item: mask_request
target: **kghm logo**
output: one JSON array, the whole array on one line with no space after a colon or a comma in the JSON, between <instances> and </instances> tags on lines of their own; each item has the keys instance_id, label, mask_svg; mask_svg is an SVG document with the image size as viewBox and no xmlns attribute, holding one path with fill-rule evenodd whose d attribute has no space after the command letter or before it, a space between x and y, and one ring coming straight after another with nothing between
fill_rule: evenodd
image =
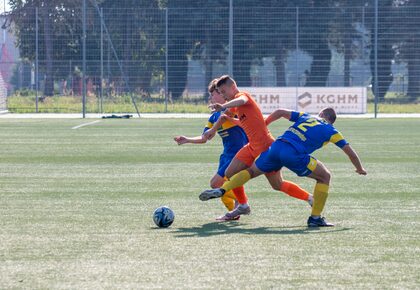
<instances>
[{"instance_id":1,"label":"kghm logo","mask_svg":"<svg viewBox=\"0 0 420 290\"><path fill-rule=\"evenodd\" d=\"M311 104L312 100L312 95L308 92L306 92L298 96L298 105L302 108L304 108Z\"/></svg>"}]
</instances>

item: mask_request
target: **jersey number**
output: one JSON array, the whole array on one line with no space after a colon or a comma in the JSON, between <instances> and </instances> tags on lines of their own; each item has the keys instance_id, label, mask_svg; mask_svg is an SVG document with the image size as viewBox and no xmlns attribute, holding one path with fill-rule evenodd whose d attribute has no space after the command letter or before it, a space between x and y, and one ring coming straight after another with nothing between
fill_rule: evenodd
<instances>
[{"instance_id":1,"label":"jersey number","mask_svg":"<svg viewBox=\"0 0 420 290\"><path fill-rule=\"evenodd\" d=\"M306 132L307 130L306 126L307 127L313 127L320 124L317 119L313 118L310 118L308 119L304 122L299 125L298 126L298 127L301 131Z\"/></svg>"}]
</instances>

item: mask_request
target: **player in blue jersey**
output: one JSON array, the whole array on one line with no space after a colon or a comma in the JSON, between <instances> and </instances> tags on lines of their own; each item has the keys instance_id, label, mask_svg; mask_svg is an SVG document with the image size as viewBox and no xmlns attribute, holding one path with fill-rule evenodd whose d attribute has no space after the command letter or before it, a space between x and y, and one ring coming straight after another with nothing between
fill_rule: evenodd
<instances>
[{"instance_id":1,"label":"player in blue jersey","mask_svg":"<svg viewBox=\"0 0 420 290\"><path fill-rule=\"evenodd\" d=\"M333 226L333 224L329 223L321 216L328 194L331 174L324 164L310 155L314 151L331 142L343 150L355 167L358 174L363 175L367 174L357 154L339 131L336 130L333 125L336 119L336 114L333 108L326 108L321 111L318 116L314 116L303 113L284 109L280 109L272 113L266 120L267 125L276 120L281 118L285 118L295 123L272 144L268 150L264 151L249 169L241 171L235 175L220 188L208 191L215 191L215 194L223 195L225 191L230 190L238 186L242 186L251 179L265 173L280 170L283 166L294 172L299 176L305 176L316 180L316 183L313 195L314 199L311 216L308 219L307 223L309 227L327 226Z\"/></svg>"},{"instance_id":2,"label":"player in blue jersey","mask_svg":"<svg viewBox=\"0 0 420 290\"><path fill-rule=\"evenodd\" d=\"M249 142L242 128L235 124L231 121L227 120L222 125L217 132L222 139L224 150L220 156L218 170L211 180L209 185L213 188L217 188L223 185L225 178L225 171L238 151ZM224 112L215 112L210 117L206 126L205 127L202 135L196 137L176 136L174 139L178 145L187 144L185 143L201 144L205 143L209 140L203 133L211 129L223 113ZM216 89L217 78L209 84L210 102L213 103L223 103L226 102ZM235 208L235 203L236 199L235 194L231 191L227 191L225 195L221 199L228 210L231 211ZM243 192L243 187L236 187L233 191ZM239 216L233 218L233 220L238 219Z\"/></svg>"}]
</instances>

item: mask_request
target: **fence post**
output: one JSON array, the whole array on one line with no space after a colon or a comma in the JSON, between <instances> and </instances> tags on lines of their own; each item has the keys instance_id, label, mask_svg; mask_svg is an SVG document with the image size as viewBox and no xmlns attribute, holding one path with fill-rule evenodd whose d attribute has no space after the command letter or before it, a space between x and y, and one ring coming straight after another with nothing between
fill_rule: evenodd
<instances>
[{"instance_id":1,"label":"fence post","mask_svg":"<svg viewBox=\"0 0 420 290\"><path fill-rule=\"evenodd\" d=\"M38 14L38 7L36 7L35 10L35 36L36 40L35 41L35 79L36 103L36 113L40 112L39 111L38 105L39 99L39 81L38 77L39 73L39 43L38 45L39 39L39 33Z\"/></svg>"},{"instance_id":2,"label":"fence post","mask_svg":"<svg viewBox=\"0 0 420 290\"><path fill-rule=\"evenodd\" d=\"M168 88L168 8L166 8L165 11L165 113L169 112L167 110L167 109L169 93Z\"/></svg>"},{"instance_id":3,"label":"fence post","mask_svg":"<svg viewBox=\"0 0 420 290\"><path fill-rule=\"evenodd\" d=\"M102 26L103 20L103 8L101 8L100 13L100 39L101 37L100 44L100 89L100 108L99 110L102 115L103 112L103 89L104 69L103 63L104 59L103 42L103 24Z\"/></svg>"},{"instance_id":4,"label":"fence post","mask_svg":"<svg viewBox=\"0 0 420 290\"><path fill-rule=\"evenodd\" d=\"M374 105L374 117L377 118L378 108L378 57L378 0L375 0L375 17L374 38L374 77L375 81L374 88L374 94L375 98Z\"/></svg>"},{"instance_id":5,"label":"fence post","mask_svg":"<svg viewBox=\"0 0 420 290\"><path fill-rule=\"evenodd\" d=\"M86 0L83 0L82 15L82 24L83 28L82 37L82 67L83 65L82 72L82 114L84 119L86 116L86 87Z\"/></svg>"},{"instance_id":6,"label":"fence post","mask_svg":"<svg viewBox=\"0 0 420 290\"><path fill-rule=\"evenodd\" d=\"M365 45L366 47L365 40L365 36L363 33L361 41L362 43L362 50L361 52L363 63L364 66L366 60L365 51ZM363 6L362 9L362 27L363 31L366 27L365 20L365 6ZM365 79L366 73L365 75L365 70L362 70L362 85L363 83L364 85L366 77Z\"/></svg>"},{"instance_id":7,"label":"fence post","mask_svg":"<svg viewBox=\"0 0 420 290\"><path fill-rule=\"evenodd\" d=\"M296 106L296 111L298 111L298 88L300 84L299 75L298 68L299 70L299 62L298 58L299 48L299 7L296 7L296 22L295 27L296 25L295 38L295 51L296 49L295 58L295 63L296 83L296 101L295 108Z\"/></svg>"},{"instance_id":8,"label":"fence post","mask_svg":"<svg viewBox=\"0 0 420 290\"><path fill-rule=\"evenodd\" d=\"M233 0L230 0L229 5L229 42L228 61L228 74L231 76L233 76Z\"/></svg>"},{"instance_id":9,"label":"fence post","mask_svg":"<svg viewBox=\"0 0 420 290\"><path fill-rule=\"evenodd\" d=\"M70 87L71 96L74 96L74 92L73 91L74 87L73 72L72 60L70 58L69 63L69 69Z\"/></svg>"}]
</instances>

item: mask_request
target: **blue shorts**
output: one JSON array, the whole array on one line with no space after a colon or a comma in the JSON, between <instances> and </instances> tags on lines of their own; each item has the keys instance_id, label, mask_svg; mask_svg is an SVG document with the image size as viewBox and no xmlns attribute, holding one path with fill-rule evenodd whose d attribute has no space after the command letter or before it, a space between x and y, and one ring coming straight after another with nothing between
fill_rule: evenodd
<instances>
[{"instance_id":1,"label":"blue shorts","mask_svg":"<svg viewBox=\"0 0 420 290\"><path fill-rule=\"evenodd\" d=\"M306 176L312 173L315 169L317 165L317 160L313 157L308 154L304 153L299 153L291 144L281 140L277 139L270 147L269 149L263 152L255 162L256 166L262 171L267 173L268 172L277 171L284 167L288 168L299 176Z\"/></svg>"},{"instance_id":2,"label":"blue shorts","mask_svg":"<svg viewBox=\"0 0 420 290\"><path fill-rule=\"evenodd\" d=\"M218 175L222 177L225 177L225 172L232 160L235 156L235 154L229 154L223 153L220 155L219 162L219 166L217 172Z\"/></svg>"}]
</instances>

